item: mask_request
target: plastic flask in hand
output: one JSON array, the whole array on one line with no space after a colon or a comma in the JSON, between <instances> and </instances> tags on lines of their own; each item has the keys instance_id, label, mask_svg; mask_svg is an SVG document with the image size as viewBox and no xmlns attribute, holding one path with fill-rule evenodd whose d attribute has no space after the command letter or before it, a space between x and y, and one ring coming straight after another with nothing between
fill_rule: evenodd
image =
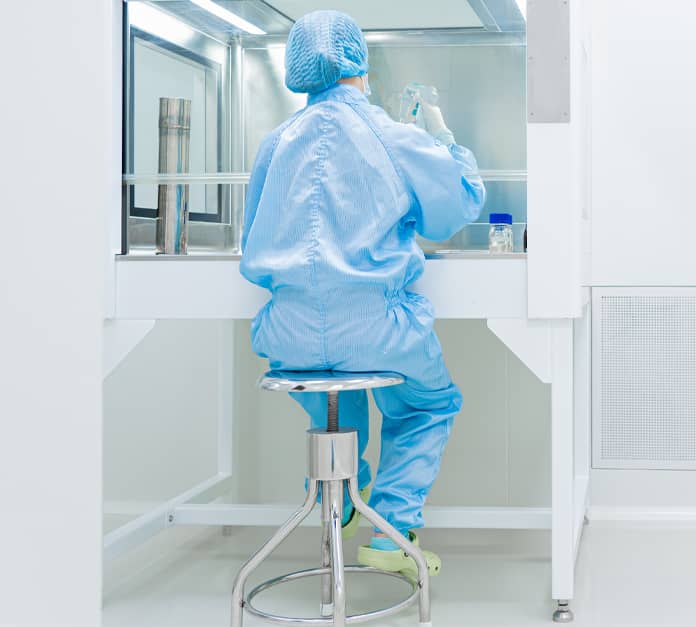
<instances>
[{"instance_id":1,"label":"plastic flask in hand","mask_svg":"<svg viewBox=\"0 0 696 627\"><path fill-rule=\"evenodd\" d=\"M414 83L410 83L404 88L401 97L399 116L399 121L403 123L415 123L418 117L420 105L420 98L418 90Z\"/></svg>"},{"instance_id":2,"label":"plastic flask in hand","mask_svg":"<svg viewBox=\"0 0 696 627\"><path fill-rule=\"evenodd\" d=\"M414 123L422 127L424 126L420 113L421 103L425 102L431 105L437 105L439 97L435 87L415 82L410 82L404 89L402 93L399 116L399 121L403 123Z\"/></svg>"}]
</instances>

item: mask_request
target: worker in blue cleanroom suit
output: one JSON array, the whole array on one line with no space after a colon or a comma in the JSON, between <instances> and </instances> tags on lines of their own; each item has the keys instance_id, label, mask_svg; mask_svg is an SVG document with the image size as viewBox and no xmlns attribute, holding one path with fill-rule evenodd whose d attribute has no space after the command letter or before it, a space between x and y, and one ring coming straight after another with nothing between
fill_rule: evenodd
<instances>
[{"instance_id":1,"label":"worker in blue cleanroom suit","mask_svg":"<svg viewBox=\"0 0 696 627\"><path fill-rule=\"evenodd\" d=\"M294 92L308 93L308 104L264 139L258 151L247 193L241 272L250 281L271 291L271 299L252 322L252 342L255 353L269 358L272 369L363 371L396 371L405 376L404 384L372 391L383 417L381 457L369 504L406 536L423 525L422 508L438 470L454 417L463 402L459 391L450 379L433 326L434 313L428 300L408 289L424 270L424 255L415 240L416 233L435 241L446 240L481 213L485 193L472 152L456 144L437 107L421 103L426 130L393 121L382 109L368 103L368 50L359 26L347 15L332 11L316 11L301 18L290 31L286 52L286 86ZM359 430L359 486L364 492L371 481L370 467L362 457L368 441L368 405L365 391L342 392L339 407L341 425ZM413 568L396 544L377 532L370 545L359 548L359 562L394 571ZM310 414L313 427L326 427L326 394L303 393L295 397ZM354 533L358 515L349 504L345 507L344 532ZM439 557L426 551L431 572L439 570Z\"/></svg>"}]
</instances>

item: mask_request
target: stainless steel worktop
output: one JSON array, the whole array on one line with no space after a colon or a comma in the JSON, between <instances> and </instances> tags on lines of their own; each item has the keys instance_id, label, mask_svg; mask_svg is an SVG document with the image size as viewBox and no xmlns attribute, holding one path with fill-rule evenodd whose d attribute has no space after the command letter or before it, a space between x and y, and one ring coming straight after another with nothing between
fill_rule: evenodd
<instances>
[{"instance_id":1,"label":"stainless steel worktop","mask_svg":"<svg viewBox=\"0 0 696 627\"><path fill-rule=\"evenodd\" d=\"M183 255L158 255L153 252L139 252L128 255L116 255L117 262L140 261L169 261L173 262L192 261L239 261L242 255L234 254L207 253L202 251ZM494 259L498 260L513 259L526 259L527 253L521 253L492 254L485 250L473 250L447 251L443 250L425 254L426 260L439 259Z\"/></svg>"}]
</instances>

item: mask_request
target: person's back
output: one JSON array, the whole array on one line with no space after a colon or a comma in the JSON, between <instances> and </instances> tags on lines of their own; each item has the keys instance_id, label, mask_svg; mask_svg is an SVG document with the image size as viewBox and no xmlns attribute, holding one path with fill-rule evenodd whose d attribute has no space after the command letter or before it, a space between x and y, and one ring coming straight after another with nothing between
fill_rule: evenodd
<instances>
[{"instance_id":1,"label":"person's back","mask_svg":"<svg viewBox=\"0 0 696 627\"><path fill-rule=\"evenodd\" d=\"M423 254L415 239L416 230L431 239L445 239L479 214L483 193L477 176L462 186L462 160L475 170L475 162L466 149L456 146L461 161L454 160L446 146L435 146L431 137L418 128L393 122L384 111L369 104L366 97L355 87L340 83L309 98L308 106L268 136L261 147L254 171L255 180L263 176L263 181L252 180L246 218L242 272L250 280L273 291L273 315L316 347L313 353L322 355L319 363L293 363L296 368L333 368L345 358L334 346L318 347L341 326L341 320L330 320L332 312L340 308L339 317L370 306L383 311L386 303L403 297L403 292L423 271ZM256 352L290 363L276 341L275 352L255 337Z\"/></svg>"},{"instance_id":2,"label":"person's back","mask_svg":"<svg viewBox=\"0 0 696 627\"><path fill-rule=\"evenodd\" d=\"M257 206L252 226L245 240L245 271L253 280L265 275L270 282L263 285L273 290L279 287L306 287L315 293L356 284L390 284L394 287L410 282L414 273L420 270L420 251L412 236L413 226L404 222L402 229L396 229L408 212L410 200L383 143L373 129L375 115L364 96L354 87L340 84L310 99L309 106L265 140L275 144L266 175L266 187L272 189L272 197L264 191ZM377 267L384 267L387 272L382 275L375 273Z\"/></svg>"},{"instance_id":3,"label":"person's back","mask_svg":"<svg viewBox=\"0 0 696 627\"><path fill-rule=\"evenodd\" d=\"M444 364L438 339L432 329L434 316L429 301L407 289L423 271L424 257L415 239L416 232L433 241L447 239L479 214L485 194L472 153L456 144L438 109L425 106L426 124L436 139L420 129L392 121L382 109L370 105L363 91L367 70L367 48L359 28L348 15L322 10L299 19L288 38L286 84L295 91L309 92L308 105L267 137L259 148L247 194L241 270L247 279L270 290L271 298L252 324L252 346L259 355L269 358L273 369L297 370L392 371L403 374L405 384L372 392L383 417L380 467L370 505L405 535L422 524L421 508L437 472L454 415L460 410L461 397ZM342 393L339 408L342 425L359 429L360 456L359 484L362 490L370 483L370 468L362 457L367 443L368 419L366 393L362 391ZM393 570L411 567L376 538L369 547L362 547L359 559L363 563ZM326 405L322 394L297 395L317 427L325 424ZM346 525L356 524L351 508L347 507ZM439 570L439 559L431 554L433 570ZM382 560L387 553L391 555L388 567Z\"/></svg>"}]
</instances>

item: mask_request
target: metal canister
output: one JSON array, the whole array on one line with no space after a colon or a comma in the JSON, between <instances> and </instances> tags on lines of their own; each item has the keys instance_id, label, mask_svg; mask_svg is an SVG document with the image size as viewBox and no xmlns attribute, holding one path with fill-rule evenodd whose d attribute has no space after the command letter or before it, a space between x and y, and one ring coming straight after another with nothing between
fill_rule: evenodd
<instances>
[{"instance_id":1,"label":"metal canister","mask_svg":"<svg viewBox=\"0 0 696 627\"><path fill-rule=\"evenodd\" d=\"M180 174L189 172L190 124L191 101L183 98L160 98L159 117L159 174ZM156 250L158 254L186 254L187 248L189 200L189 186L185 184L159 184L158 189L158 202L156 232Z\"/></svg>"}]
</instances>

